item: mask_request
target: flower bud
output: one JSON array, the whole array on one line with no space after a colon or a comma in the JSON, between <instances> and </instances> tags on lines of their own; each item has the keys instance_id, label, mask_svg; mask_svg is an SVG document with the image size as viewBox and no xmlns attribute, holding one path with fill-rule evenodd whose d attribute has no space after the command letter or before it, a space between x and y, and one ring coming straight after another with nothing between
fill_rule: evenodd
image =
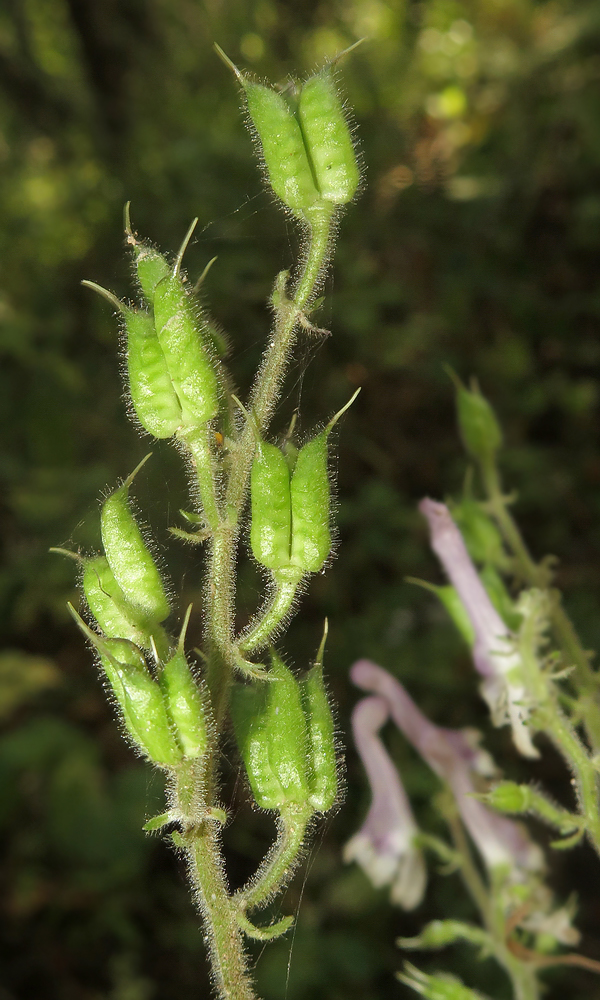
<instances>
[{"instance_id":1,"label":"flower bud","mask_svg":"<svg viewBox=\"0 0 600 1000\"><path fill-rule=\"evenodd\" d=\"M531 805L531 789L527 786L518 784L511 781L503 781L494 786L486 796L486 802L493 808L500 812L512 814L518 814L528 811Z\"/></svg>"},{"instance_id":2,"label":"flower bud","mask_svg":"<svg viewBox=\"0 0 600 1000\"><path fill-rule=\"evenodd\" d=\"M102 539L109 565L128 602L151 620L161 622L170 614L170 607L160 574L129 506L128 493L130 483L140 467L139 465L122 486L113 493L103 504L101 514Z\"/></svg>"},{"instance_id":3,"label":"flower bud","mask_svg":"<svg viewBox=\"0 0 600 1000\"><path fill-rule=\"evenodd\" d=\"M451 509L452 517L459 527L471 558L476 562L482 564L491 564L502 569L508 568L509 561L500 532L492 518L486 513L479 502L465 497L459 504L453 505Z\"/></svg>"},{"instance_id":4,"label":"flower bud","mask_svg":"<svg viewBox=\"0 0 600 1000\"><path fill-rule=\"evenodd\" d=\"M502 433L496 417L492 408L477 387L468 390L460 384L457 389L457 406L459 427L465 448L471 456L481 462L486 462L490 460L502 443Z\"/></svg>"},{"instance_id":5,"label":"flower bud","mask_svg":"<svg viewBox=\"0 0 600 1000\"><path fill-rule=\"evenodd\" d=\"M325 201L342 206L352 199L359 185L360 175L350 133L342 105L335 86L331 69L327 68L308 79L303 85L300 92L298 112L304 138L320 194Z\"/></svg>"}]
</instances>

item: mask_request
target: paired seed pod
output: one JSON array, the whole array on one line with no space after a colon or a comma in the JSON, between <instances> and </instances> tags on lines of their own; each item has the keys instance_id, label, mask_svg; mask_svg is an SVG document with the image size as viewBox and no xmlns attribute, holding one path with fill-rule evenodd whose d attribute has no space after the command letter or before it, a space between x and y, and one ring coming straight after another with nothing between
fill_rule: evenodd
<instances>
[{"instance_id":1,"label":"paired seed pod","mask_svg":"<svg viewBox=\"0 0 600 1000\"><path fill-rule=\"evenodd\" d=\"M143 653L134 643L124 639L101 638L88 628L70 604L70 610L78 625L98 651L101 664L121 711L125 726L133 742L149 759L160 766L175 767L184 757L174 737L164 700L159 686L149 672Z\"/></svg>"},{"instance_id":2,"label":"paired seed pod","mask_svg":"<svg viewBox=\"0 0 600 1000\"><path fill-rule=\"evenodd\" d=\"M110 568L128 603L151 621L160 622L170 615L170 607L160 574L130 508L128 495L130 483L143 463L140 464L122 485L103 503L101 514L101 528L103 545Z\"/></svg>"},{"instance_id":3,"label":"paired seed pod","mask_svg":"<svg viewBox=\"0 0 600 1000\"><path fill-rule=\"evenodd\" d=\"M274 651L268 683L234 687L231 708L236 738L256 802L262 808L283 812L289 807L305 807L313 811L328 811L337 795L337 773L332 719L321 677L313 670L301 684Z\"/></svg>"},{"instance_id":4,"label":"paired seed pod","mask_svg":"<svg viewBox=\"0 0 600 1000\"><path fill-rule=\"evenodd\" d=\"M307 220L313 212L345 204L351 200L359 185L360 175L351 137L343 107L336 89L331 67L326 68L294 88L298 93L295 101L270 87L256 82L241 73L219 47L215 46L219 55L235 73L244 90L250 119L260 143L269 183L277 195L296 217Z\"/></svg>"},{"instance_id":5,"label":"paired seed pod","mask_svg":"<svg viewBox=\"0 0 600 1000\"><path fill-rule=\"evenodd\" d=\"M156 623L152 623L135 607L129 603L116 580L106 557L99 556L84 561L84 568L82 584L85 597L91 612L102 631L108 638L115 639L119 638L127 640L145 649L150 649L153 640L159 649L164 648L166 640L163 630Z\"/></svg>"},{"instance_id":6,"label":"paired seed pod","mask_svg":"<svg viewBox=\"0 0 600 1000\"><path fill-rule=\"evenodd\" d=\"M164 665L161 671L159 681L168 714L179 743L186 758L199 758L205 754L207 746L207 731L204 701L200 690L187 661L184 650L184 639L191 611L191 605L187 612L176 652Z\"/></svg>"},{"instance_id":7,"label":"paired seed pod","mask_svg":"<svg viewBox=\"0 0 600 1000\"><path fill-rule=\"evenodd\" d=\"M275 572L286 569L296 569L302 572L319 572L331 551L330 510L331 493L328 471L328 439L333 426L356 398L359 389L350 400L332 419L320 434L306 444L297 452L294 463L279 448L259 440L251 474L251 545L254 556L260 564Z\"/></svg>"}]
</instances>

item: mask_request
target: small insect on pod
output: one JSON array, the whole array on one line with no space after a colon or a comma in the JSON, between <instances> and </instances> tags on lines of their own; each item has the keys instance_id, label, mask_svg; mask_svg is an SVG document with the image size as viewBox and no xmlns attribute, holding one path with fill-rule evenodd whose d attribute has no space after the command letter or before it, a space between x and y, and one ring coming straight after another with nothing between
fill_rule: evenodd
<instances>
[{"instance_id":1,"label":"small insect on pod","mask_svg":"<svg viewBox=\"0 0 600 1000\"><path fill-rule=\"evenodd\" d=\"M332 69L326 68L310 78L303 84L300 92L298 112L306 145L320 194L325 201L342 206L352 200L360 181L360 173L346 117L335 85Z\"/></svg>"},{"instance_id":2,"label":"small insect on pod","mask_svg":"<svg viewBox=\"0 0 600 1000\"><path fill-rule=\"evenodd\" d=\"M148 455L121 486L103 504L101 514L101 525L102 539L108 562L116 580L128 601L152 622L161 622L170 614L170 607L159 571L146 545L139 527L130 508L128 494L130 483L146 460Z\"/></svg>"},{"instance_id":3,"label":"small insect on pod","mask_svg":"<svg viewBox=\"0 0 600 1000\"><path fill-rule=\"evenodd\" d=\"M191 605L187 611L176 653L165 664L160 673L159 681L169 717L172 723L175 734L186 758L199 758L205 754L207 746L207 730L204 704L202 694L189 666L184 650L185 633L191 612Z\"/></svg>"},{"instance_id":4,"label":"small insect on pod","mask_svg":"<svg viewBox=\"0 0 600 1000\"><path fill-rule=\"evenodd\" d=\"M183 424L188 427L205 426L219 411L218 382L213 362L203 338L203 332L207 333L205 341L210 342L210 332L203 330L199 312L179 273L182 257L197 221L195 219L181 246L172 272L158 282L154 291L154 313L156 333L166 361L167 369L182 410Z\"/></svg>"},{"instance_id":5,"label":"small insect on pod","mask_svg":"<svg viewBox=\"0 0 600 1000\"><path fill-rule=\"evenodd\" d=\"M98 651L103 670L110 684L121 711L126 728L133 741L151 761L161 766L170 767L176 766L182 760L182 753L175 740L159 685L150 674L142 651L133 643L123 639L106 639L98 636L87 627L70 604L69 609L80 628Z\"/></svg>"}]
</instances>

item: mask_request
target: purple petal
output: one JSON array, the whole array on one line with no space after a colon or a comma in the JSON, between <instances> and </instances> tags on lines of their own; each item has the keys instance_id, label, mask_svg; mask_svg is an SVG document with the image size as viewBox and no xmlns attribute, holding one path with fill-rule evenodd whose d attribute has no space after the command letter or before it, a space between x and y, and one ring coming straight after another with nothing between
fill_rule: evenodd
<instances>
[{"instance_id":1,"label":"purple petal","mask_svg":"<svg viewBox=\"0 0 600 1000\"><path fill-rule=\"evenodd\" d=\"M527 694L521 679L521 663L512 635L493 605L480 579L468 553L461 534L446 505L426 498L419 505L419 509L428 521L432 547L464 606L475 632L473 658L476 669L485 678L480 691L490 707L494 724L499 725L510 720L516 747L525 756L532 758L539 757L539 753L533 745L527 723L528 715Z\"/></svg>"},{"instance_id":2,"label":"purple petal","mask_svg":"<svg viewBox=\"0 0 600 1000\"><path fill-rule=\"evenodd\" d=\"M393 720L431 768L452 790L464 823L488 866L492 868L502 865L522 869L536 869L540 867L540 853L520 825L493 812L472 796L475 791L472 775L475 759L472 741L460 731L444 729L435 725L421 712L400 683L387 672L372 661L360 660L353 665L350 672L351 678L358 687L374 693L384 699Z\"/></svg>"},{"instance_id":3,"label":"purple petal","mask_svg":"<svg viewBox=\"0 0 600 1000\"><path fill-rule=\"evenodd\" d=\"M355 860L361 865L375 886L392 885L391 899L406 910L412 909L422 901L426 885L426 870L421 852L414 844L418 831L407 796L399 778L398 772L377 734L389 717L388 704L382 698L370 697L359 702L354 710L352 720L354 739L369 779L372 793L372 803L361 830L345 845L344 856L346 861Z\"/></svg>"}]
</instances>

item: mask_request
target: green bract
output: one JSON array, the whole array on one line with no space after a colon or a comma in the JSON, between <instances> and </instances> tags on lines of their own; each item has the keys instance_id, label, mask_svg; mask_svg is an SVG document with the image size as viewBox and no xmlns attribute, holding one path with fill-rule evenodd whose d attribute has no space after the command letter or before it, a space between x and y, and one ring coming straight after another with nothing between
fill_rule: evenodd
<instances>
[{"instance_id":1,"label":"green bract","mask_svg":"<svg viewBox=\"0 0 600 1000\"><path fill-rule=\"evenodd\" d=\"M129 479L104 502L101 514L102 539L108 562L116 580L128 602L151 620L161 622L170 614L170 607L160 574L130 508L128 496L129 483L137 471L137 468Z\"/></svg>"},{"instance_id":2,"label":"green bract","mask_svg":"<svg viewBox=\"0 0 600 1000\"><path fill-rule=\"evenodd\" d=\"M154 306L156 333L166 361L168 372L182 409L183 423L187 426L204 425L217 414L219 408L217 378L212 361L202 341L196 309L179 275L172 274L159 281L155 289Z\"/></svg>"},{"instance_id":3,"label":"green bract","mask_svg":"<svg viewBox=\"0 0 600 1000\"><path fill-rule=\"evenodd\" d=\"M340 99L335 86L332 70L324 69L304 83L300 92L298 112L306 145L320 194L325 201L342 206L352 199L359 185L360 175L349 129Z\"/></svg>"}]
</instances>

